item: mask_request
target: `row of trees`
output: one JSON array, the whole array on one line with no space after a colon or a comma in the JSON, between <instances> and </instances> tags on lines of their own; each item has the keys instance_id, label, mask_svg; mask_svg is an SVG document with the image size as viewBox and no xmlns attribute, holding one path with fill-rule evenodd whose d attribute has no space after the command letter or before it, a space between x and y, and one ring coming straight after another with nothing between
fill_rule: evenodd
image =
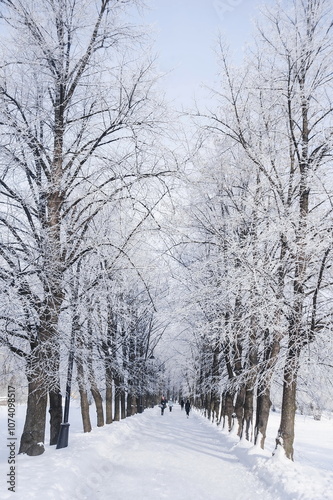
<instances>
[{"instance_id":1,"label":"row of trees","mask_svg":"<svg viewBox=\"0 0 333 500\"><path fill-rule=\"evenodd\" d=\"M1 343L22 361L28 382L27 414L19 451L36 456L44 451L46 412L49 400L51 445L56 443L62 417L62 384L69 350L74 349L85 431L90 429L87 400L87 388L91 390L98 412L98 426L104 421L99 388L103 372L106 395L106 422L120 415L119 405L127 388L129 402L147 391L147 361L152 355L158 333L154 320L154 296L159 287L152 287L148 272L140 273L140 266L149 266L149 260L143 257L145 245L136 253L140 231L155 229L154 210L168 193L166 179L172 169L172 160L167 166L159 136L166 118L163 102L157 101L155 72L148 54L146 36L128 22L130 11L140 5L134 0L42 0L38 1L0 0L0 15L4 34L0 82L1 172ZM111 393L114 387L117 393L114 399ZM113 400L116 406L115 411L110 407Z\"/></svg>"},{"instance_id":2,"label":"row of trees","mask_svg":"<svg viewBox=\"0 0 333 500\"><path fill-rule=\"evenodd\" d=\"M237 419L239 435L250 439L253 426L255 439L264 447L273 381L281 387L281 419L276 443L283 446L287 457L293 458L294 422L297 405L297 375L309 377L311 364L315 365L317 374L324 374L328 393L332 350L331 336L332 328L332 153L333 81L331 63L333 55L331 2L324 0L293 0L266 9L251 51L243 65L237 68L232 65L225 45L220 41L218 51L221 85L216 93L215 111L197 112L204 144L190 176L192 195L187 207L189 228L185 242L191 250L183 258L186 272L183 278L187 321L194 334L190 354L192 366L187 370L192 382L191 390L199 405L220 419L220 407L230 429L234 413Z\"/></svg>"}]
</instances>

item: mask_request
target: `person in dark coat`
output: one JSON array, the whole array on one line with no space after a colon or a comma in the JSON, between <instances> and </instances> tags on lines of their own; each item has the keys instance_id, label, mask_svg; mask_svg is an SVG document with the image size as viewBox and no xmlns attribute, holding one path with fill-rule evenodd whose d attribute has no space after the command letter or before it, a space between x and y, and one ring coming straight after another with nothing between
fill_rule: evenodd
<instances>
[{"instance_id":1,"label":"person in dark coat","mask_svg":"<svg viewBox=\"0 0 333 500\"><path fill-rule=\"evenodd\" d=\"M164 396L162 396L160 405L161 409L161 415L164 415L164 411L167 405L167 402Z\"/></svg>"},{"instance_id":2,"label":"person in dark coat","mask_svg":"<svg viewBox=\"0 0 333 500\"><path fill-rule=\"evenodd\" d=\"M189 418L189 414L191 409L191 405L189 400L188 398L185 404L185 409L187 417L188 418Z\"/></svg>"},{"instance_id":3,"label":"person in dark coat","mask_svg":"<svg viewBox=\"0 0 333 500\"><path fill-rule=\"evenodd\" d=\"M182 398L180 402L181 408L181 410L184 410L184 407L185 403L183 399Z\"/></svg>"}]
</instances>

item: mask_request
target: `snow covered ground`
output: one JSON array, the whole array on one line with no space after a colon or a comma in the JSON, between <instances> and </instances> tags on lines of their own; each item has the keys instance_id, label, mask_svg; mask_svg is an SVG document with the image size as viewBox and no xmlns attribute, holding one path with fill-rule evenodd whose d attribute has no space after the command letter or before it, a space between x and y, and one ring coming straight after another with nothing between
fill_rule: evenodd
<instances>
[{"instance_id":1,"label":"snow covered ground","mask_svg":"<svg viewBox=\"0 0 333 500\"><path fill-rule=\"evenodd\" d=\"M169 498L173 500L276 500L333 500L333 420L325 419L316 422L313 418L297 416L295 463L291 462L280 456L272 456L275 435L279 419L278 413L271 413L266 452L247 442L240 442L234 434L229 434L209 422L198 413L192 410L189 420L177 404L172 412L166 411L162 418L159 408L149 409L140 414L101 428L94 428L90 434L82 434L79 409L73 403L70 412L71 427L68 448L58 450L47 445L45 454L38 457L15 456L15 493L8 490L7 476L10 472L8 461L10 454L7 423L7 407L0 406L0 498L20 500L32 499L91 500L121 500L133 498L144 500ZM19 440L24 420L24 407L18 406L16 435Z\"/></svg>"}]
</instances>

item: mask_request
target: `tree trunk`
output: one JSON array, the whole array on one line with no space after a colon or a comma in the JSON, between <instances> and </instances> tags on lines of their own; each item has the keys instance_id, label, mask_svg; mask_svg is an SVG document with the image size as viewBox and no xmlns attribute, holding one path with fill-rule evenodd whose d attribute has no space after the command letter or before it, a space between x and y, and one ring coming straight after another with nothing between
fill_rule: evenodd
<instances>
[{"instance_id":1,"label":"tree trunk","mask_svg":"<svg viewBox=\"0 0 333 500\"><path fill-rule=\"evenodd\" d=\"M251 441L253 436L251 430L253 431L254 394L254 389L257 377L258 367L257 369L258 361L258 352L257 343L258 345L257 333L259 329L256 317L252 316L251 319L251 327L249 339L250 341L250 347L248 355L248 367L249 373L246 381L244 399L244 414L242 434L245 435L246 440ZM254 255L257 256L256 244L256 240L254 243ZM256 212L254 215L256 221ZM256 301L256 296L253 300Z\"/></svg>"},{"instance_id":2,"label":"tree trunk","mask_svg":"<svg viewBox=\"0 0 333 500\"><path fill-rule=\"evenodd\" d=\"M217 425L220 423L220 408L221 406L220 395L217 395L216 393L214 400L214 407L213 409L215 417L215 421Z\"/></svg>"},{"instance_id":3,"label":"tree trunk","mask_svg":"<svg viewBox=\"0 0 333 500\"><path fill-rule=\"evenodd\" d=\"M91 432L92 428L91 423L89 409L89 404L87 391L85 387L84 380L84 370L81 361L76 360L77 368L77 380L79 389L80 397L81 417L82 415L83 431L86 432Z\"/></svg>"},{"instance_id":4,"label":"tree trunk","mask_svg":"<svg viewBox=\"0 0 333 500\"><path fill-rule=\"evenodd\" d=\"M105 414L106 418L105 420L106 424L109 424L113 422L113 393L112 386L108 385L106 387L105 406Z\"/></svg>"},{"instance_id":5,"label":"tree trunk","mask_svg":"<svg viewBox=\"0 0 333 500\"><path fill-rule=\"evenodd\" d=\"M297 375L300 352L301 348L299 344L294 345L297 340L297 335L296 338L291 339L288 346L288 354L284 371L284 377L283 392L281 416L280 425L276 442L276 449L279 445L283 446L287 458L293 460L294 427L295 423L296 402Z\"/></svg>"},{"instance_id":6,"label":"tree trunk","mask_svg":"<svg viewBox=\"0 0 333 500\"><path fill-rule=\"evenodd\" d=\"M133 416L137 411L136 397L134 395L130 394L128 394L127 397L127 416Z\"/></svg>"},{"instance_id":7,"label":"tree trunk","mask_svg":"<svg viewBox=\"0 0 333 500\"><path fill-rule=\"evenodd\" d=\"M106 425L112 423L113 419L113 384L112 371L110 367L108 365L108 361L106 361L107 365L105 370L106 384L105 406Z\"/></svg>"},{"instance_id":8,"label":"tree trunk","mask_svg":"<svg viewBox=\"0 0 333 500\"><path fill-rule=\"evenodd\" d=\"M115 409L114 414L114 419L115 421L119 421L120 419L120 381L118 375L114 377L115 389L115 398L114 405Z\"/></svg>"},{"instance_id":9,"label":"tree trunk","mask_svg":"<svg viewBox=\"0 0 333 500\"><path fill-rule=\"evenodd\" d=\"M221 345L220 341L216 341L215 347L213 353L212 374L213 380L211 396L211 401L212 421L219 423L220 396L219 388L220 372L220 365Z\"/></svg>"},{"instance_id":10,"label":"tree trunk","mask_svg":"<svg viewBox=\"0 0 333 500\"><path fill-rule=\"evenodd\" d=\"M33 375L28 374L28 393L27 408L24 429L21 438L19 452L32 456L37 456L42 454L45 450L44 446L45 434L47 399L47 394L39 373L34 372Z\"/></svg>"},{"instance_id":11,"label":"tree trunk","mask_svg":"<svg viewBox=\"0 0 333 500\"><path fill-rule=\"evenodd\" d=\"M238 392L237 395L235 404L235 408L234 408L238 424L238 428L237 435L241 438L243 434L243 426L244 410L245 392L245 387L241 387Z\"/></svg>"},{"instance_id":12,"label":"tree trunk","mask_svg":"<svg viewBox=\"0 0 333 500\"><path fill-rule=\"evenodd\" d=\"M93 397L95 404L96 408L97 420L97 427L101 427L104 426L104 417L103 400L101 394L96 385L91 386L91 393Z\"/></svg>"},{"instance_id":13,"label":"tree trunk","mask_svg":"<svg viewBox=\"0 0 333 500\"><path fill-rule=\"evenodd\" d=\"M211 397L210 393L207 393L207 388L205 388L205 392L206 392L204 400L204 411L205 417L207 417L210 421L211 417Z\"/></svg>"},{"instance_id":14,"label":"tree trunk","mask_svg":"<svg viewBox=\"0 0 333 500\"><path fill-rule=\"evenodd\" d=\"M274 369L278 359L278 355L280 351L280 344L282 333L277 333L270 344L266 349L265 361L263 371L260 375L257 390L256 418L255 429L255 445L260 436L260 445L263 450L265 442L270 409L271 406L270 393L271 382ZM268 338L269 330L266 333L266 338Z\"/></svg>"},{"instance_id":15,"label":"tree trunk","mask_svg":"<svg viewBox=\"0 0 333 500\"><path fill-rule=\"evenodd\" d=\"M245 437L247 441L252 441L253 435L253 423L254 401L254 387L256 382L257 376L257 366L258 362L257 351L257 343L256 334L257 326L255 321L253 318L252 325L252 332L250 336L251 346L249 353L249 358L248 360L250 372L247 378L245 389L244 400L244 413L242 434L243 436L245 431Z\"/></svg>"},{"instance_id":16,"label":"tree trunk","mask_svg":"<svg viewBox=\"0 0 333 500\"><path fill-rule=\"evenodd\" d=\"M244 409L244 410L243 434L245 430L245 436L246 440L251 441L253 437L254 436L250 437L251 429L253 426L253 418L254 406L253 402L254 398L253 379L250 384L250 388L246 388L245 394Z\"/></svg>"},{"instance_id":17,"label":"tree trunk","mask_svg":"<svg viewBox=\"0 0 333 500\"><path fill-rule=\"evenodd\" d=\"M254 441L256 445L259 437L260 437L260 447L264 450L264 446L266 437L266 433L269 416L270 409L272 404L270 398L270 387L265 384L265 387L262 387L259 383L257 391L256 417L255 428L255 439Z\"/></svg>"},{"instance_id":18,"label":"tree trunk","mask_svg":"<svg viewBox=\"0 0 333 500\"><path fill-rule=\"evenodd\" d=\"M224 395L224 403L222 412L223 422L223 429L225 426L225 420L227 417L228 428L229 432L230 432L233 426L233 418L232 416L234 412L233 399L233 395L228 391L226 391Z\"/></svg>"},{"instance_id":19,"label":"tree trunk","mask_svg":"<svg viewBox=\"0 0 333 500\"><path fill-rule=\"evenodd\" d=\"M121 389L121 419L127 418L126 417L126 395L124 389Z\"/></svg>"},{"instance_id":20,"label":"tree trunk","mask_svg":"<svg viewBox=\"0 0 333 500\"><path fill-rule=\"evenodd\" d=\"M87 391L85 389L81 388L80 390L79 388L80 400L81 414L84 433L91 432L92 428L91 423L89 409L89 403Z\"/></svg>"},{"instance_id":21,"label":"tree trunk","mask_svg":"<svg viewBox=\"0 0 333 500\"><path fill-rule=\"evenodd\" d=\"M88 377L90 385L92 397L93 397L95 404L97 416L97 427L101 427L104 426L104 417L103 400L100 392L97 385L91 359L90 357L88 360Z\"/></svg>"},{"instance_id":22,"label":"tree trunk","mask_svg":"<svg viewBox=\"0 0 333 500\"><path fill-rule=\"evenodd\" d=\"M112 364L116 359L117 354L115 348L117 331L117 327L111 304L108 301L107 308L107 336L106 341L103 345L103 349L105 356L105 379L106 391L105 400L106 424L109 424L113 422L113 387L114 379L113 381L114 372ZM105 264L107 268L107 261Z\"/></svg>"},{"instance_id":23,"label":"tree trunk","mask_svg":"<svg viewBox=\"0 0 333 500\"><path fill-rule=\"evenodd\" d=\"M119 421L120 419L120 394L116 394L118 393L116 392L114 405L115 407L114 417L114 421Z\"/></svg>"}]
</instances>

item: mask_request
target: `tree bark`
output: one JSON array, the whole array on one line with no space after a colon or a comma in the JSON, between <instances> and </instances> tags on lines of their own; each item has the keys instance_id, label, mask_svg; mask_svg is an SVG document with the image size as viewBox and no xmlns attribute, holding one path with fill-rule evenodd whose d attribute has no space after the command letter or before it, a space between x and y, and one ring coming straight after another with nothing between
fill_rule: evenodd
<instances>
[{"instance_id":1,"label":"tree bark","mask_svg":"<svg viewBox=\"0 0 333 500\"><path fill-rule=\"evenodd\" d=\"M288 344L288 354L284 371L284 376L283 393L281 415L280 425L276 442L276 447L282 444L287 458L293 460L294 452L293 448L296 407L297 372L298 371L299 359L301 348L296 338L296 346L295 344L295 340L293 337Z\"/></svg>"},{"instance_id":2,"label":"tree bark","mask_svg":"<svg viewBox=\"0 0 333 500\"><path fill-rule=\"evenodd\" d=\"M119 421L120 419L120 380L117 374L114 378L115 390L115 398L114 405L115 409L114 414L114 419L115 421Z\"/></svg>"},{"instance_id":3,"label":"tree bark","mask_svg":"<svg viewBox=\"0 0 333 500\"><path fill-rule=\"evenodd\" d=\"M250 435L251 429L253 425L254 399L254 389L253 387L254 385L252 380L247 386L245 390L244 411L243 433L243 435L245 431L245 436L246 440L251 441L252 439Z\"/></svg>"},{"instance_id":4,"label":"tree bark","mask_svg":"<svg viewBox=\"0 0 333 500\"><path fill-rule=\"evenodd\" d=\"M243 426L244 410L245 392L245 387L240 387L239 391L237 393L234 410L237 419L238 427L237 435L241 438L243 434Z\"/></svg>"},{"instance_id":5,"label":"tree bark","mask_svg":"<svg viewBox=\"0 0 333 500\"><path fill-rule=\"evenodd\" d=\"M121 419L127 418L126 417L126 395L124 390L122 387L120 395L121 409Z\"/></svg>"},{"instance_id":6,"label":"tree bark","mask_svg":"<svg viewBox=\"0 0 333 500\"><path fill-rule=\"evenodd\" d=\"M136 407L136 397L133 395L129 393L127 395L127 416L133 416L136 412L137 414Z\"/></svg>"},{"instance_id":7,"label":"tree bark","mask_svg":"<svg viewBox=\"0 0 333 500\"><path fill-rule=\"evenodd\" d=\"M105 412L106 424L109 424L113 422L113 384L112 369L110 368L108 360L106 362L105 374L106 382L105 409Z\"/></svg>"},{"instance_id":8,"label":"tree bark","mask_svg":"<svg viewBox=\"0 0 333 500\"><path fill-rule=\"evenodd\" d=\"M103 400L100 392L97 385L93 368L91 356L88 359L88 378L90 385L91 393L95 403L97 418L97 427L101 427L104 426L104 417Z\"/></svg>"},{"instance_id":9,"label":"tree bark","mask_svg":"<svg viewBox=\"0 0 333 500\"><path fill-rule=\"evenodd\" d=\"M96 408L97 420L97 427L101 427L104 426L104 417L103 400L101 394L96 385L92 385L94 386L91 386L91 393L93 397L95 404Z\"/></svg>"},{"instance_id":10,"label":"tree bark","mask_svg":"<svg viewBox=\"0 0 333 500\"><path fill-rule=\"evenodd\" d=\"M264 446L266 437L266 433L268 422L270 410L272 403L270 397L270 387L265 383L264 387L259 384L257 391L256 413L255 432L255 437L254 442L256 445L260 437L260 446L263 450Z\"/></svg>"},{"instance_id":11,"label":"tree bark","mask_svg":"<svg viewBox=\"0 0 333 500\"><path fill-rule=\"evenodd\" d=\"M81 414L82 418L83 430L85 432L91 432L92 428L91 424L89 408L89 404L87 391L85 387L84 380L84 370L81 361L76 360L77 370L77 380L79 389L80 399Z\"/></svg>"},{"instance_id":12,"label":"tree bark","mask_svg":"<svg viewBox=\"0 0 333 500\"><path fill-rule=\"evenodd\" d=\"M274 369L278 360L278 355L280 351L280 342L282 334L280 333L275 333L275 337L272 343L267 347L266 351L264 367L259 375L259 379L257 389L256 415L255 430L255 437L254 441L256 445L258 440L260 437L260 447L264 450L265 439L271 405L270 392L271 382ZM269 330L267 330L266 335L268 337Z\"/></svg>"},{"instance_id":13,"label":"tree bark","mask_svg":"<svg viewBox=\"0 0 333 500\"><path fill-rule=\"evenodd\" d=\"M226 420L227 418L228 430L230 431L232 430L233 422L234 407L233 404L233 395L230 391L226 391L224 394L224 403L222 412L223 424L223 429L225 426Z\"/></svg>"},{"instance_id":14,"label":"tree bark","mask_svg":"<svg viewBox=\"0 0 333 500\"><path fill-rule=\"evenodd\" d=\"M28 393L27 408L25 422L20 444L19 453L26 454L30 456L37 456L42 454L45 450L44 444L45 438L46 413L47 405L47 393L40 377L41 374L37 366L32 374L28 373L27 375L28 381Z\"/></svg>"},{"instance_id":15,"label":"tree bark","mask_svg":"<svg viewBox=\"0 0 333 500\"><path fill-rule=\"evenodd\" d=\"M249 373L247 376L244 399L244 416L242 436L245 433L246 440L252 440L251 433L251 429L253 429L254 396L254 389L257 377L258 352L257 351L257 337L256 332L258 331L258 327L256 319L252 316L251 322L250 345L250 349L248 355L248 363Z\"/></svg>"},{"instance_id":16,"label":"tree bark","mask_svg":"<svg viewBox=\"0 0 333 500\"><path fill-rule=\"evenodd\" d=\"M84 433L91 432L92 428L91 423L89 409L89 403L87 391L81 386L80 390L79 388L80 399L81 417L82 417L83 431Z\"/></svg>"}]
</instances>

